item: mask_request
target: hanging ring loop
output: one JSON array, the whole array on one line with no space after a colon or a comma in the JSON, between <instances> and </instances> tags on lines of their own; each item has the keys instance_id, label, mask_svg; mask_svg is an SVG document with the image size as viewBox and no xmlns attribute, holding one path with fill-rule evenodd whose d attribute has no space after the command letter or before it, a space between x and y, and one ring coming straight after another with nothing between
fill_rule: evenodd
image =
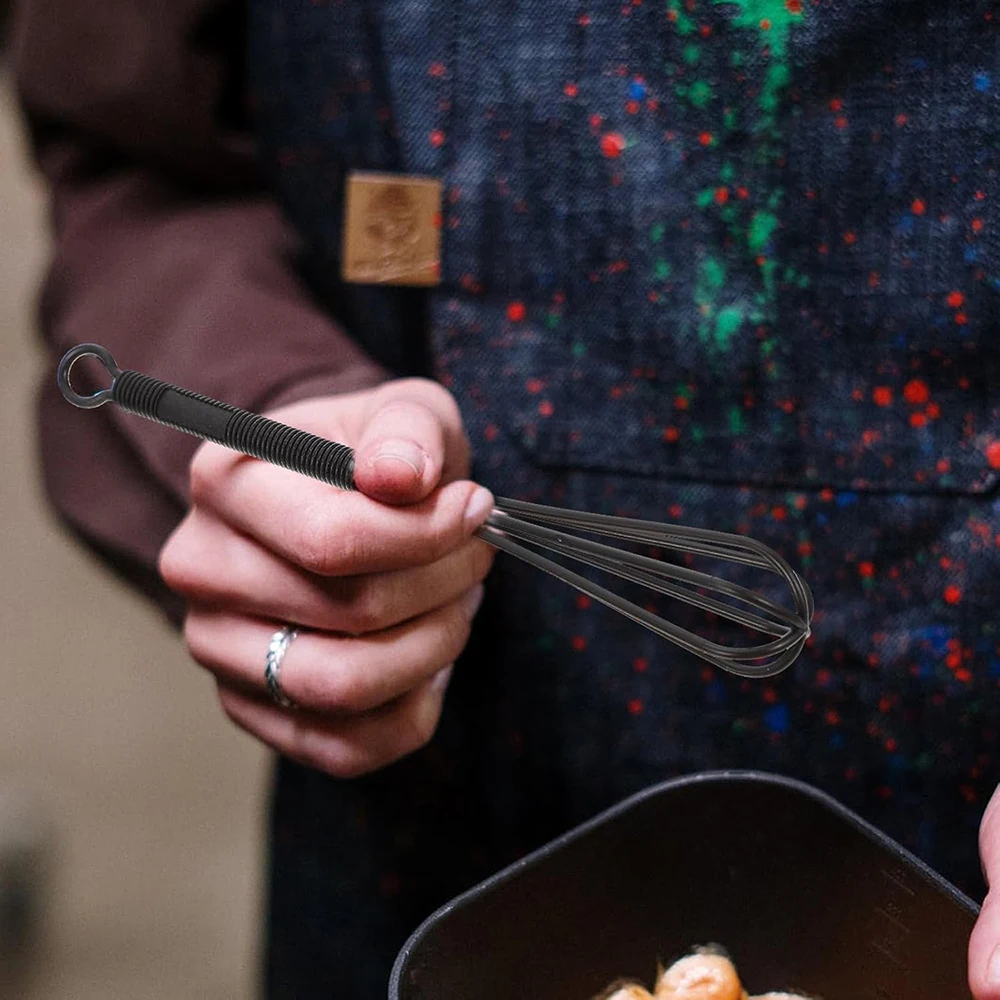
<instances>
[{"instance_id":1,"label":"hanging ring loop","mask_svg":"<svg viewBox=\"0 0 1000 1000\"><path fill-rule=\"evenodd\" d=\"M59 364L57 372L57 383L64 397L75 406L87 409L96 408L111 400L115 381L121 372L109 351L100 345L92 344L82 344L73 348L64 355ZM111 385L88 395L81 395L73 388L71 380L71 371L76 362L84 357L95 357L101 362L111 379Z\"/></svg>"}]
</instances>

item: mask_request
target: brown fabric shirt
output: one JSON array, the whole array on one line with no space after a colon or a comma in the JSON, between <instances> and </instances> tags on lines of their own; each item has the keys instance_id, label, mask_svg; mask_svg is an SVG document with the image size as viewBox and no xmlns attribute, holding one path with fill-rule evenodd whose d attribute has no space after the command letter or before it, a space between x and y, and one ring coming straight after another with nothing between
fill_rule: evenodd
<instances>
[{"instance_id":1,"label":"brown fabric shirt","mask_svg":"<svg viewBox=\"0 0 1000 1000\"><path fill-rule=\"evenodd\" d=\"M186 507L188 463L198 441L109 407L81 414L63 400L55 385L54 368L64 350L83 341L104 344L122 364L247 408L259 410L306 397L355 390L387 377L317 306L295 276L296 241L260 176L242 105L243 6L218 0L16 0L11 43L15 74L40 167L51 186L55 253L40 305L41 326L52 360L40 392L41 451L47 491L58 511L87 542L177 614L155 576L156 554Z\"/></svg>"}]
</instances>

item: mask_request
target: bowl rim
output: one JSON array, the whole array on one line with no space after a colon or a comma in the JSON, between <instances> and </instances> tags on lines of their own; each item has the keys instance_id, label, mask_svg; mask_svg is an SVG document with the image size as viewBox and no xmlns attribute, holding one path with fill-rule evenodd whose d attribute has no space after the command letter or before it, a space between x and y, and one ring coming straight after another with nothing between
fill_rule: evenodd
<instances>
[{"instance_id":1,"label":"bowl rim","mask_svg":"<svg viewBox=\"0 0 1000 1000\"><path fill-rule=\"evenodd\" d=\"M449 915L466 907L474 900L515 879L524 871L541 863L551 854L580 839L650 799L682 787L704 784L758 783L781 787L812 799L879 846L889 851L927 883L975 918L979 912L979 906L921 859L827 793L803 781L783 775L747 769L723 769L685 775L659 782L632 795L582 823L492 875L444 904L423 920L406 941L395 960L389 982L389 1000L398 1000L403 974L411 956L436 925Z\"/></svg>"}]
</instances>

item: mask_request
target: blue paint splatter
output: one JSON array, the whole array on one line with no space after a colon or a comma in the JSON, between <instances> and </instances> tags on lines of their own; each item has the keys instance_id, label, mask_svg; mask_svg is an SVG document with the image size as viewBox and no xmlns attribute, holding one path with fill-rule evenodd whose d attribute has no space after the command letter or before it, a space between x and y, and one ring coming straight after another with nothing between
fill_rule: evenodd
<instances>
[{"instance_id":1,"label":"blue paint splatter","mask_svg":"<svg viewBox=\"0 0 1000 1000\"><path fill-rule=\"evenodd\" d=\"M990 74L986 72L981 71L974 74L974 87L978 92L983 93L989 91L992 87L992 80Z\"/></svg>"},{"instance_id":2,"label":"blue paint splatter","mask_svg":"<svg viewBox=\"0 0 1000 1000\"><path fill-rule=\"evenodd\" d=\"M779 733L784 733L788 731L790 719L787 705L783 704L776 704L764 713L764 720L765 724L769 730Z\"/></svg>"}]
</instances>

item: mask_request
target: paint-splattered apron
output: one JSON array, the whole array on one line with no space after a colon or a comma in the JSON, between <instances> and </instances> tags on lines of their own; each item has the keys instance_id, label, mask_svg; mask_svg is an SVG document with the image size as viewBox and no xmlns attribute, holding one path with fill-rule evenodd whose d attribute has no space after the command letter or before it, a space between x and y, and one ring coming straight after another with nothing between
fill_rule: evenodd
<instances>
[{"instance_id":1,"label":"paint-splattered apron","mask_svg":"<svg viewBox=\"0 0 1000 1000\"><path fill-rule=\"evenodd\" d=\"M702 665L533 570L499 559L472 646L458 668L434 746L370 779L340 783L283 763L275 797L268 978L271 997L383 997L389 963L408 931L443 899L630 792L675 773L732 765L792 773L829 790L972 892L978 891L977 822L998 778L1000 515L1000 156L1000 9L988 2L880 0L251 0L250 66L262 148L288 215L307 241L303 272L318 297L370 351L399 372L432 371L458 398L476 451L476 476L499 494L751 533L805 567L818 607L814 640L796 667L772 682L743 683ZM429 293L339 284L343 176L352 167L431 175L444 181L442 286Z\"/></svg>"}]
</instances>

